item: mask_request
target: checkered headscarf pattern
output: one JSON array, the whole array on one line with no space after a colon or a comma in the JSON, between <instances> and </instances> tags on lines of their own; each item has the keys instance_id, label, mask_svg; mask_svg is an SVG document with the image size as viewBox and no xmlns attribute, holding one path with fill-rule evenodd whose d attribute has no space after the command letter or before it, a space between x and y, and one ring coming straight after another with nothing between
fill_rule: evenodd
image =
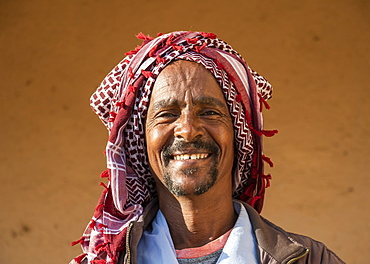
<instances>
[{"instance_id":1,"label":"checkered headscarf pattern","mask_svg":"<svg viewBox=\"0 0 370 264\"><path fill-rule=\"evenodd\" d=\"M79 240L89 260L102 260L115 263L118 252L125 249L123 243L128 225L140 216L144 208L156 195L154 181L151 175L145 149L145 132L144 123L153 85L160 72L170 63L175 60L187 60L200 63L211 72L219 83L229 107L235 130L234 138L237 151L236 166L233 171L234 197L248 202L260 212L263 202L264 190L268 185L269 176L263 174L262 160L267 158L262 155L261 135L271 135L275 132L262 130L262 104L268 107L266 100L271 97L272 87L266 80L248 67L243 59L231 46L219 39L212 33L196 32L174 32L153 39L140 33L138 37L144 40L141 46L130 52L106 77L91 98L92 107L109 131L109 139L106 149L108 171L102 174L109 177L109 182L100 199L93 218L85 231L84 236Z\"/></svg>"}]
</instances>

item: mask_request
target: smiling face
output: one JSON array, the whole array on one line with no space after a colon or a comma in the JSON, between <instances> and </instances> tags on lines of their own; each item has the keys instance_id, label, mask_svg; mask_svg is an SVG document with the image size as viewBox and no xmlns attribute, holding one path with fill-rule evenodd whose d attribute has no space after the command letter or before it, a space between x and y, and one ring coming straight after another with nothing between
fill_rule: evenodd
<instances>
[{"instance_id":1,"label":"smiling face","mask_svg":"<svg viewBox=\"0 0 370 264\"><path fill-rule=\"evenodd\" d=\"M177 196L190 195L200 195L206 192L211 188L226 188L231 186L231 175L234 157L234 134L232 121L221 88L211 73L199 64L187 61L176 61L164 69L159 75L154 85L152 93L146 121L146 139L149 162L156 179L158 188L158 184L162 184L173 194Z\"/></svg>"}]
</instances>

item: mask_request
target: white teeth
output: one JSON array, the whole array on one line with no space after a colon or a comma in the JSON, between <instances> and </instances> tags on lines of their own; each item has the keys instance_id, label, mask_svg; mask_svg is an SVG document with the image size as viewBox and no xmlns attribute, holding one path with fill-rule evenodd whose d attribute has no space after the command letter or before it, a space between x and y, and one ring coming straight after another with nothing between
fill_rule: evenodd
<instances>
[{"instance_id":1,"label":"white teeth","mask_svg":"<svg viewBox=\"0 0 370 264\"><path fill-rule=\"evenodd\" d=\"M202 159L207 158L208 154L184 154L182 155L176 155L174 156L174 160L178 160L195 159Z\"/></svg>"}]
</instances>

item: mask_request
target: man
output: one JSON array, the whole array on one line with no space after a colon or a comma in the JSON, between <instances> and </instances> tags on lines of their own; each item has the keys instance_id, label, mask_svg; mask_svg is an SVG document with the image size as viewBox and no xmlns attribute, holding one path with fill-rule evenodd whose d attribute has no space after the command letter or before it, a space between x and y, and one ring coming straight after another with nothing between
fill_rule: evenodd
<instances>
[{"instance_id":1,"label":"man","mask_svg":"<svg viewBox=\"0 0 370 264\"><path fill-rule=\"evenodd\" d=\"M306 237L288 233L264 219L259 214L262 208L265 188L269 186L270 175L263 174L263 161L272 162L262 154L261 136L273 136L278 131L266 131L262 129L262 105L268 107L266 100L271 97L272 87L265 79L249 68L239 54L213 34L201 32L173 32L153 39L142 34L137 36L144 40L142 46L127 54L126 58L114 68L91 98L91 105L109 130L109 139L106 150L108 170L101 175L110 179L103 192L93 217L82 237L73 244L81 243L85 253L74 259L72 263L300 263L344 263L322 244Z\"/></svg>"}]
</instances>

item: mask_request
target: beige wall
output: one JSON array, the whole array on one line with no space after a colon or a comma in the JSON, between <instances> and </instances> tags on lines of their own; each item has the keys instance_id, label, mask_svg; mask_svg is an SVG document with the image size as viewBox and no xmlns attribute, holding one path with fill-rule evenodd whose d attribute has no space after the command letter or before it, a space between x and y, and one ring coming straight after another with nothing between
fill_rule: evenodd
<instances>
[{"instance_id":1,"label":"beige wall","mask_svg":"<svg viewBox=\"0 0 370 264\"><path fill-rule=\"evenodd\" d=\"M0 5L0 72L1 146L0 263L57 263L66 263L81 251L79 247L69 247L70 241L78 239L91 216L101 190L99 174L105 169L103 152L107 136L106 130L88 106L89 96L104 77L128 51L141 42L133 36L141 31L147 34L177 30L198 30L214 32L231 44L245 57L249 64L272 82L275 88L272 109L266 113L266 128L280 130L276 137L266 140L265 153L273 159L276 166L268 171L273 174L272 186L268 191L263 215L288 230L305 234L324 242L348 263L367 263L370 256L370 233L369 172L369 81L370 5L368 0L303 1L291 0L188 1L168 0L159 1L149 0L136 1L120 0L1 0Z\"/></svg>"}]
</instances>

